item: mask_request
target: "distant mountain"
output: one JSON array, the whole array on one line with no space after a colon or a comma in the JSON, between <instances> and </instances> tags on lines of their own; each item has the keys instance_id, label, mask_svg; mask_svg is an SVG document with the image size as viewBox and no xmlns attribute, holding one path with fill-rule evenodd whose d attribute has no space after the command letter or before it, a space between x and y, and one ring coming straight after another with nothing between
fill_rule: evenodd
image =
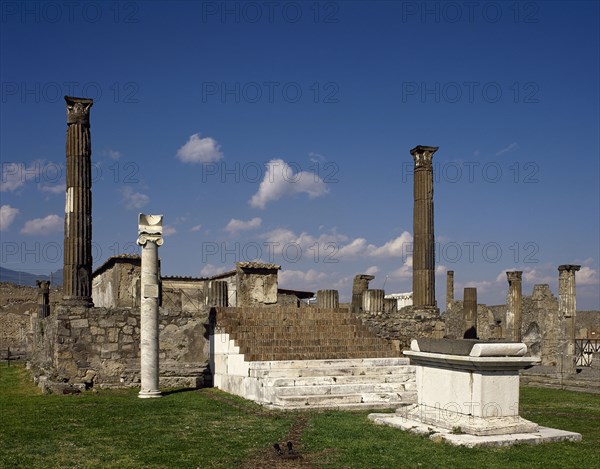
<instances>
[{"instance_id":1,"label":"distant mountain","mask_svg":"<svg viewBox=\"0 0 600 469\"><path fill-rule=\"evenodd\" d=\"M63 269L60 269L48 275L42 275L25 272L17 271L0 267L0 282L6 282L19 285L32 286L36 286L36 280L51 280L53 286L61 286L63 282Z\"/></svg>"}]
</instances>

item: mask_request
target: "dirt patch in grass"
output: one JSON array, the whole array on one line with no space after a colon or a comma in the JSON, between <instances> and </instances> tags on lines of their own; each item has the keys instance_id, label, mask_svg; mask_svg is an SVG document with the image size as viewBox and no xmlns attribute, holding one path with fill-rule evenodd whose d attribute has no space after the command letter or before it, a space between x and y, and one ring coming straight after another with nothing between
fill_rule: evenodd
<instances>
[{"instance_id":1,"label":"dirt patch in grass","mask_svg":"<svg viewBox=\"0 0 600 469\"><path fill-rule=\"evenodd\" d=\"M314 469L311 455L303 454L303 447L301 439L305 429L310 419L310 415L298 415L295 419L293 425L281 441L275 442L268 447L262 448L254 453L240 465L240 469L268 469L272 468L279 469L287 468L294 469L298 468L307 469ZM292 454L288 453L287 442L292 442ZM279 444L283 454L278 453L274 446L275 443Z\"/></svg>"}]
</instances>

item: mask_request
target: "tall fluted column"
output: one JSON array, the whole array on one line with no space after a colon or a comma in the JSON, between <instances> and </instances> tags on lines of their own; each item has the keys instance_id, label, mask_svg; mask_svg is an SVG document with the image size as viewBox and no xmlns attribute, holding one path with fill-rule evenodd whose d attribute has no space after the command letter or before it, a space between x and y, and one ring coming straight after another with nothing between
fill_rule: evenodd
<instances>
[{"instance_id":1,"label":"tall fluted column","mask_svg":"<svg viewBox=\"0 0 600 469\"><path fill-rule=\"evenodd\" d=\"M450 310L454 301L454 271L450 270L451 271L447 271L447 275L446 296L446 311Z\"/></svg>"},{"instance_id":2,"label":"tall fluted column","mask_svg":"<svg viewBox=\"0 0 600 469\"><path fill-rule=\"evenodd\" d=\"M464 288L463 301L463 306L464 338L469 339L477 338L477 288Z\"/></svg>"},{"instance_id":3,"label":"tall fluted column","mask_svg":"<svg viewBox=\"0 0 600 469\"><path fill-rule=\"evenodd\" d=\"M142 246L141 265L141 302L140 325L141 388L138 397L143 398L161 397L159 386L159 299L160 277L158 253L158 246L163 245L162 230L162 215L151 215L139 214L138 235L137 243Z\"/></svg>"},{"instance_id":4,"label":"tall fluted column","mask_svg":"<svg viewBox=\"0 0 600 469\"><path fill-rule=\"evenodd\" d=\"M79 98L65 96L67 111L66 164L66 197L64 227L64 236L63 303L68 305L93 307L91 294L92 252L92 209L91 178L91 159L90 110L93 104L93 99Z\"/></svg>"},{"instance_id":5,"label":"tall fluted column","mask_svg":"<svg viewBox=\"0 0 600 469\"><path fill-rule=\"evenodd\" d=\"M561 337L563 344L563 371L574 371L576 363L575 350L576 328L575 329L576 309L576 296L575 273L580 270L581 265L561 265L558 267L559 273L559 313L561 324Z\"/></svg>"},{"instance_id":6,"label":"tall fluted column","mask_svg":"<svg viewBox=\"0 0 600 469\"><path fill-rule=\"evenodd\" d=\"M414 161L414 196L413 229L414 244L413 253L413 306L420 306L435 307L435 267L433 181L432 157L439 147L422 146L418 145L410 151Z\"/></svg>"},{"instance_id":7,"label":"tall fluted column","mask_svg":"<svg viewBox=\"0 0 600 469\"><path fill-rule=\"evenodd\" d=\"M520 342L521 338L522 316L521 318L522 304L522 271L511 271L506 272L509 285L509 290L507 298L506 327L506 339L511 341Z\"/></svg>"}]
</instances>

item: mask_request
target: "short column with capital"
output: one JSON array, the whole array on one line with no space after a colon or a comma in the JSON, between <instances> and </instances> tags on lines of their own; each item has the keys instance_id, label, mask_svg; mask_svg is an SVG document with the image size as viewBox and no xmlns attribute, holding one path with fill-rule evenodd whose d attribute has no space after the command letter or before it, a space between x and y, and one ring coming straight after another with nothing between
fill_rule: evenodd
<instances>
[{"instance_id":1,"label":"short column with capital","mask_svg":"<svg viewBox=\"0 0 600 469\"><path fill-rule=\"evenodd\" d=\"M521 342L522 315L522 271L507 271L506 273L509 286L509 291L507 297L506 328L506 339L510 341Z\"/></svg>"},{"instance_id":2,"label":"short column with capital","mask_svg":"<svg viewBox=\"0 0 600 469\"><path fill-rule=\"evenodd\" d=\"M576 363L575 348L576 331L575 327L576 311L576 298L575 273L580 270L581 265L561 265L558 267L559 273L559 283L558 288L559 292L559 313L561 324L561 340L563 344L563 364L562 369L566 372L574 372Z\"/></svg>"},{"instance_id":3,"label":"short column with capital","mask_svg":"<svg viewBox=\"0 0 600 469\"><path fill-rule=\"evenodd\" d=\"M139 218L137 243L142 246L141 265L141 300L140 327L141 387L138 397L144 398L162 397L159 388L159 299L160 277L158 255L158 246L163 245L162 230L163 215L150 215L140 214Z\"/></svg>"}]
</instances>

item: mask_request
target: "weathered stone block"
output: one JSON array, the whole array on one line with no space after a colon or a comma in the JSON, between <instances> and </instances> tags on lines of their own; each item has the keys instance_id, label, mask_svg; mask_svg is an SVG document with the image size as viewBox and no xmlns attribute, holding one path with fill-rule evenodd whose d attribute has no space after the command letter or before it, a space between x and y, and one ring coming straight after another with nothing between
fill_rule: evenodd
<instances>
[{"instance_id":1,"label":"weathered stone block","mask_svg":"<svg viewBox=\"0 0 600 469\"><path fill-rule=\"evenodd\" d=\"M121 343L130 343L134 342L134 340L132 336L127 334L123 334L121 337Z\"/></svg>"},{"instance_id":2,"label":"weathered stone block","mask_svg":"<svg viewBox=\"0 0 600 469\"><path fill-rule=\"evenodd\" d=\"M118 350L119 346L119 344L117 343L108 343L102 345L102 352L115 352Z\"/></svg>"},{"instance_id":3,"label":"weathered stone block","mask_svg":"<svg viewBox=\"0 0 600 469\"><path fill-rule=\"evenodd\" d=\"M117 328L109 328L107 331L107 338L108 342L116 342L118 341L119 329Z\"/></svg>"},{"instance_id":4,"label":"weathered stone block","mask_svg":"<svg viewBox=\"0 0 600 469\"><path fill-rule=\"evenodd\" d=\"M89 322L87 318L83 319L75 319L71 320L71 327L72 329L79 328L85 328L89 327Z\"/></svg>"}]
</instances>

